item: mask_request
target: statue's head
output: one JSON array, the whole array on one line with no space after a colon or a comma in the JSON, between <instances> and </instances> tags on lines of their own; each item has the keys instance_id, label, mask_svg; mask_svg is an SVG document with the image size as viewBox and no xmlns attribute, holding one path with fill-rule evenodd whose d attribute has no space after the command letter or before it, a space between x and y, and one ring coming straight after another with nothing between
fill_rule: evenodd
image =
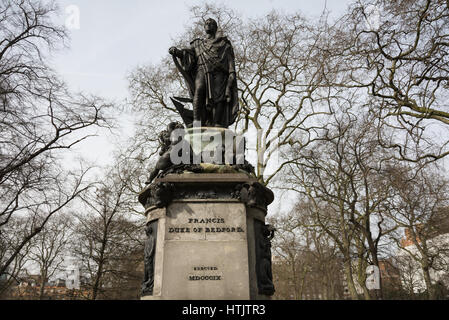
<instances>
[{"instance_id":1,"label":"statue's head","mask_svg":"<svg viewBox=\"0 0 449 320\"><path fill-rule=\"evenodd\" d=\"M205 29L206 33L210 34L214 34L216 32L218 28L218 24L217 24L216 20L212 19L213 18L208 18L205 22Z\"/></svg>"}]
</instances>

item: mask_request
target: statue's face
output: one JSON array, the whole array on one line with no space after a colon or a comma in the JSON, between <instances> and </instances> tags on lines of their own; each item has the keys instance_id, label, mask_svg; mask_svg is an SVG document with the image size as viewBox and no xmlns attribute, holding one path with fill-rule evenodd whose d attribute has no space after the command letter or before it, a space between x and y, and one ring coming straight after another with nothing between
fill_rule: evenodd
<instances>
[{"instance_id":1,"label":"statue's face","mask_svg":"<svg viewBox=\"0 0 449 320\"><path fill-rule=\"evenodd\" d=\"M211 34L215 33L217 29L217 24L215 20L211 19L207 19L205 23L205 29L206 33Z\"/></svg>"}]
</instances>

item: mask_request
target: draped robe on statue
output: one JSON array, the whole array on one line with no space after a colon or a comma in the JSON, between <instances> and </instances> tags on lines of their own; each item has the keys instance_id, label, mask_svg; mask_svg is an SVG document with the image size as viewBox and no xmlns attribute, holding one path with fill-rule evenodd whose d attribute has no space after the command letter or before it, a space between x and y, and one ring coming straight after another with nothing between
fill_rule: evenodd
<instances>
[{"instance_id":1,"label":"draped robe on statue","mask_svg":"<svg viewBox=\"0 0 449 320\"><path fill-rule=\"evenodd\" d=\"M236 76L230 85L230 102L226 102L226 89L228 85L229 77L231 73L235 73L235 61L233 49L231 43L226 37L218 33L214 39L196 39L191 42L191 47L186 49L179 50L178 57L173 56L176 66L183 76L189 89L189 93L193 101L194 115L197 114L196 120L200 120L203 126L218 126L226 128L235 122L239 109Z\"/></svg>"}]
</instances>

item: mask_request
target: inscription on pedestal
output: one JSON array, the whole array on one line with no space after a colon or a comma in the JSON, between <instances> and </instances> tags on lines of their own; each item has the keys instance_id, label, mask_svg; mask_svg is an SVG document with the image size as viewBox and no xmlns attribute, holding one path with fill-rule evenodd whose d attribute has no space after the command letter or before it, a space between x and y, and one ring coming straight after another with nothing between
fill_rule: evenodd
<instances>
[{"instance_id":1,"label":"inscription on pedestal","mask_svg":"<svg viewBox=\"0 0 449 320\"><path fill-rule=\"evenodd\" d=\"M173 202L167 209L165 228L164 261L171 262L164 264L163 293L175 299L249 299L247 230L245 205L243 203L229 202L212 203L208 202Z\"/></svg>"},{"instance_id":2,"label":"inscription on pedestal","mask_svg":"<svg viewBox=\"0 0 449 320\"><path fill-rule=\"evenodd\" d=\"M170 216L167 220L167 227L166 240L240 240L245 239L245 232L246 228L244 214L241 208L236 210L235 205L225 203L220 206L212 204L201 204L201 209L201 210L196 209L200 204L196 203L173 203L170 209Z\"/></svg>"},{"instance_id":3,"label":"inscription on pedestal","mask_svg":"<svg viewBox=\"0 0 449 320\"><path fill-rule=\"evenodd\" d=\"M213 218L199 219L189 218L188 221L189 224L192 224L192 227L169 227L168 230L169 233L181 233L200 232L198 233L207 232L205 233L212 232L244 232L243 227L229 227L225 225L225 218ZM200 224L202 223L208 225L208 227L193 227L193 225ZM213 227L209 226L217 223L223 223L223 226Z\"/></svg>"},{"instance_id":4,"label":"inscription on pedestal","mask_svg":"<svg viewBox=\"0 0 449 320\"><path fill-rule=\"evenodd\" d=\"M214 281L223 280L223 276L218 267L216 266L195 266L197 267L193 267L194 274L189 274L188 276L188 280L191 281L207 281L209 280Z\"/></svg>"}]
</instances>

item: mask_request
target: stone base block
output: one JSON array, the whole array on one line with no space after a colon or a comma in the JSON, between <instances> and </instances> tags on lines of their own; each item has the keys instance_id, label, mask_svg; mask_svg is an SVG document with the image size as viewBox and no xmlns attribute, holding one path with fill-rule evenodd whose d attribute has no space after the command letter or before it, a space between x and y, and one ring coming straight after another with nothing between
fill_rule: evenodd
<instances>
[{"instance_id":1,"label":"stone base block","mask_svg":"<svg viewBox=\"0 0 449 320\"><path fill-rule=\"evenodd\" d=\"M154 249L151 262L154 272L152 292L143 296L142 300L159 300L163 299L186 300L212 300L269 299L271 294L270 290L271 262L265 234L259 226L265 226L265 210L256 206L251 206L237 198L199 199L191 198L174 200L163 208L151 207L146 210L148 225L154 229L152 233ZM184 183L192 184L195 180L191 175L189 179L184 179ZM231 183L227 179L224 183Z\"/></svg>"}]
</instances>

